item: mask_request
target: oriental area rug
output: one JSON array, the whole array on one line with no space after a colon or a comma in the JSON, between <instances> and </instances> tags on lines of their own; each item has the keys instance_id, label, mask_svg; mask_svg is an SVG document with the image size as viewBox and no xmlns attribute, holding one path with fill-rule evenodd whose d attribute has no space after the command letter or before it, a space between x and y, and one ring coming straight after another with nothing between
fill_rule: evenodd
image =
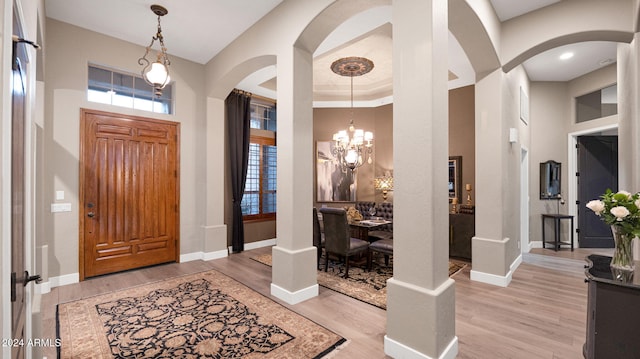
<instances>
[{"instance_id":1,"label":"oriental area rug","mask_svg":"<svg viewBox=\"0 0 640 359\"><path fill-rule=\"evenodd\" d=\"M329 266L327 272L324 271L324 256L320 261L320 268L318 271L318 284L324 287L386 310L386 281L393 276L392 269L392 264L384 265L378 263L374 261L370 272L359 266L350 265L348 278L343 278L345 266L343 262L329 260ZM449 277L458 272L467 265L460 262L449 261ZM262 254L250 258L254 260L269 266L272 266L272 258L271 254Z\"/></svg>"},{"instance_id":2,"label":"oriental area rug","mask_svg":"<svg viewBox=\"0 0 640 359\"><path fill-rule=\"evenodd\" d=\"M57 333L62 342L59 358L320 358L344 343L345 339L217 271L206 271L57 305Z\"/></svg>"}]
</instances>

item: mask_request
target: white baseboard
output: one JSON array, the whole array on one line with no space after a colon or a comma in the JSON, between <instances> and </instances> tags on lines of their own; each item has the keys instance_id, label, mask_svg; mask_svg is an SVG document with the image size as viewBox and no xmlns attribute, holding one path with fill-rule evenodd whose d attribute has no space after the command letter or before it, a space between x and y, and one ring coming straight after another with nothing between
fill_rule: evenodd
<instances>
[{"instance_id":1,"label":"white baseboard","mask_svg":"<svg viewBox=\"0 0 640 359\"><path fill-rule=\"evenodd\" d=\"M505 276L501 276L493 274L470 270L470 280L477 281L498 286L503 287L507 287L510 283L512 279L513 274L522 262L522 255L519 255L510 266L510 270Z\"/></svg>"},{"instance_id":2,"label":"white baseboard","mask_svg":"<svg viewBox=\"0 0 640 359\"><path fill-rule=\"evenodd\" d=\"M229 253L227 250L221 250L219 251L203 253L203 260L206 261L223 258L227 257Z\"/></svg>"},{"instance_id":3,"label":"white baseboard","mask_svg":"<svg viewBox=\"0 0 640 359\"><path fill-rule=\"evenodd\" d=\"M385 354L394 358L417 359L435 359L417 351L403 344L392 339L385 335L384 340L384 350ZM458 339L456 335L453 339L437 359L455 359L458 353Z\"/></svg>"},{"instance_id":4,"label":"white baseboard","mask_svg":"<svg viewBox=\"0 0 640 359\"><path fill-rule=\"evenodd\" d=\"M216 259L223 258L228 256L228 250L219 250L221 251L207 252L201 252L203 251L190 253L180 255L180 261L181 263L193 261L198 260L202 260L206 261Z\"/></svg>"},{"instance_id":5,"label":"white baseboard","mask_svg":"<svg viewBox=\"0 0 640 359\"><path fill-rule=\"evenodd\" d=\"M531 249L534 248L543 248L542 241L531 241L529 245Z\"/></svg>"},{"instance_id":6,"label":"white baseboard","mask_svg":"<svg viewBox=\"0 0 640 359\"><path fill-rule=\"evenodd\" d=\"M79 283L79 273L71 273L73 274L69 274L55 277L50 277L49 280L49 284L50 288L53 288L66 285L72 284Z\"/></svg>"},{"instance_id":7,"label":"white baseboard","mask_svg":"<svg viewBox=\"0 0 640 359\"><path fill-rule=\"evenodd\" d=\"M277 244L277 240L278 239L274 238L272 239L268 239L254 242L246 243L245 242L244 248L245 250L249 250L266 247L273 246ZM232 246L228 246L229 253L233 253Z\"/></svg>"},{"instance_id":8,"label":"white baseboard","mask_svg":"<svg viewBox=\"0 0 640 359\"><path fill-rule=\"evenodd\" d=\"M293 305L304 301L312 298L318 296L319 292L319 288L318 284L313 285L309 287L293 292L288 291L283 288L271 283L271 295L272 295L284 301L289 304Z\"/></svg>"},{"instance_id":9,"label":"white baseboard","mask_svg":"<svg viewBox=\"0 0 640 359\"><path fill-rule=\"evenodd\" d=\"M38 295L49 293L51 290L51 286L49 281L45 282L43 282L34 285L35 294L39 294Z\"/></svg>"}]
</instances>

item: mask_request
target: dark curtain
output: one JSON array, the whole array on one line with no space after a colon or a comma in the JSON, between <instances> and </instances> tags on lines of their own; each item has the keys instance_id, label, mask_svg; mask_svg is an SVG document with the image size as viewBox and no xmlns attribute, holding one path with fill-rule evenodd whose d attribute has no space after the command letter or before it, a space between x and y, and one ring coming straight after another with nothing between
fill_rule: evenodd
<instances>
[{"instance_id":1,"label":"dark curtain","mask_svg":"<svg viewBox=\"0 0 640 359\"><path fill-rule=\"evenodd\" d=\"M232 221L232 248L233 252L240 252L244 250L244 236L243 217L241 203L245 187L248 165L250 134L250 106L251 94L244 92L235 89L225 100L227 127L228 131L232 195L233 216Z\"/></svg>"}]
</instances>

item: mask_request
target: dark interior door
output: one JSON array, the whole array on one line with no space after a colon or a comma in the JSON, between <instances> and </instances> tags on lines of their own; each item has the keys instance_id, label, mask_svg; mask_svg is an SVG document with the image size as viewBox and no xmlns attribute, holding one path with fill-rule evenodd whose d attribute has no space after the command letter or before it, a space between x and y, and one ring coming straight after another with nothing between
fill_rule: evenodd
<instances>
[{"instance_id":1,"label":"dark interior door","mask_svg":"<svg viewBox=\"0 0 640 359\"><path fill-rule=\"evenodd\" d=\"M586 203L593 199L597 199L608 189L617 192L618 188L618 136L579 136L578 141L578 226L579 230L578 234L579 248L612 248L614 244L610 227L600 220L592 211L585 207Z\"/></svg>"},{"instance_id":2,"label":"dark interior door","mask_svg":"<svg viewBox=\"0 0 640 359\"><path fill-rule=\"evenodd\" d=\"M24 232L25 214L24 210L25 168L25 110L25 85L26 81L25 66L27 58L24 44L13 42L12 82L12 120L11 133L12 137L11 162L11 269L11 297L12 339L17 343L24 339L24 327L26 315L25 296L25 288L23 284L25 280L24 251ZM24 354L22 345L12 345L12 358L23 358ZM20 34L17 18L14 13L14 34Z\"/></svg>"}]
</instances>

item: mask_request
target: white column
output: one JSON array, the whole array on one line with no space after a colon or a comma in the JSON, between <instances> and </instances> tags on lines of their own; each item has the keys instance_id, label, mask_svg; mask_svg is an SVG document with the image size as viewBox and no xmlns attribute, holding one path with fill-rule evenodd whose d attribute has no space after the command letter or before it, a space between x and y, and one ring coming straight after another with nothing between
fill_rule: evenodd
<instances>
[{"instance_id":1,"label":"white column","mask_svg":"<svg viewBox=\"0 0 640 359\"><path fill-rule=\"evenodd\" d=\"M636 33L633 41L629 44L619 44L617 53L618 61L618 108L619 112L618 145L619 189L635 192L640 191L640 137L640 125L638 121L638 114L640 114L640 103L637 99L640 92L640 86L638 76L640 72L640 35ZM634 258L640 258L640 241L636 240L633 251Z\"/></svg>"},{"instance_id":2,"label":"white column","mask_svg":"<svg viewBox=\"0 0 640 359\"><path fill-rule=\"evenodd\" d=\"M509 188L507 184L509 177L504 158L505 154L506 138L507 129L502 116L503 100L502 88L504 80L504 74L501 69L497 69L476 83L476 192L476 221L475 235L472 240L473 269L471 273L471 279L500 286L507 286L510 281L510 264L507 260L507 254L509 239L504 235L505 209L507 205L505 188Z\"/></svg>"},{"instance_id":3,"label":"white column","mask_svg":"<svg viewBox=\"0 0 640 359\"><path fill-rule=\"evenodd\" d=\"M206 148L206 189L205 222L202 227L204 244L203 249L203 259L208 260L228 256L227 241L227 228L224 222L224 195L225 191L224 182L224 175L228 169L228 162L225 157L225 139L226 135L225 126L225 106L224 99L207 98Z\"/></svg>"},{"instance_id":4,"label":"white column","mask_svg":"<svg viewBox=\"0 0 640 359\"><path fill-rule=\"evenodd\" d=\"M385 353L393 357L432 358L454 358L458 351L455 333L455 282L448 277L448 194L447 190L448 156L448 92L447 83L448 21L447 0L395 0L393 4L393 67L394 107L393 116L394 170L394 277L388 281L387 308L387 334L385 338Z\"/></svg>"},{"instance_id":5,"label":"white column","mask_svg":"<svg viewBox=\"0 0 640 359\"><path fill-rule=\"evenodd\" d=\"M271 294L291 304L300 302L318 295L316 263L317 250L313 245L312 225L313 189L313 122L312 99L312 53L294 47L278 55L277 72L277 115L278 119L277 130L277 144L278 148L277 161L277 244L272 250L273 265Z\"/></svg>"}]
</instances>

